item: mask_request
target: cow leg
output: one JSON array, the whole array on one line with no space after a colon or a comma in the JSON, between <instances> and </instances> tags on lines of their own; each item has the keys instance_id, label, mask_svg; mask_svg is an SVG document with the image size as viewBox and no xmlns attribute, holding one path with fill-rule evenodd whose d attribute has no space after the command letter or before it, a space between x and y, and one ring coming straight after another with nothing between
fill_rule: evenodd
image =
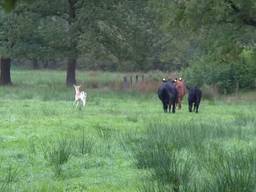
<instances>
[{"instance_id":1,"label":"cow leg","mask_svg":"<svg viewBox=\"0 0 256 192\"><path fill-rule=\"evenodd\" d=\"M192 104L189 104L189 112L192 112Z\"/></svg>"},{"instance_id":2,"label":"cow leg","mask_svg":"<svg viewBox=\"0 0 256 192\"><path fill-rule=\"evenodd\" d=\"M189 112L192 112L192 108L193 104L189 99L188 105L189 103Z\"/></svg>"},{"instance_id":3,"label":"cow leg","mask_svg":"<svg viewBox=\"0 0 256 192\"><path fill-rule=\"evenodd\" d=\"M198 96L195 103L196 105L196 113L198 113L198 111L200 103L201 98L199 97Z\"/></svg>"},{"instance_id":4,"label":"cow leg","mask_svg":"<svg viewBox=\"0 0 256 192\"><path fill-rule=\"evenodd\" d=\"M195 112L198 113L199 105L198 101L197 103L196 101L196 107Z\"/></svg>"},{"instance_id":5,"label":"cow leg","mask_svg":"<svg viewBox=\"0 0 256 192\"><path fill-rule=\"evenodd\" d=\"M197 103L195 106L195 112L198 113L198 107L199 107Z\"/></svg>"},{"instance_id":6,"label":"cow leg","mask_svg":"<svg viewBox=\"0 0 256 192\"><path fill-rule=\"evenodd\" d=\"M175 112L176 105L175 102L173 102L172 109L172 113L176 113Z\"/></svg>"},{"instance_id":7,"label":"cow leg","mask_svg":"<svg viewBox=\"0 0 256 192\"><path fill-rule=\"evenodd\" d=\"M178 109L181 109L181 98L179 98L178 103Z\"/></svg>"},{"instance_id":8,"label":"cow leg","mask_svg":"<svg viewBox=\"0 0 256 192\"><path fill-rule=\"evenodd\" d=\"M168 105L163 102L163 108L164 112L167 112Z\"/></svg>"},{"instance_id":9,"label":"cow leg","mask_svg":"<svg viewBox=\"0 0 256 192\"><path fill-rule=\"evenodd\" d=\"M196 102L194 102L193 109L194 112L196 109Z\"/></svg>"}]
</instances>

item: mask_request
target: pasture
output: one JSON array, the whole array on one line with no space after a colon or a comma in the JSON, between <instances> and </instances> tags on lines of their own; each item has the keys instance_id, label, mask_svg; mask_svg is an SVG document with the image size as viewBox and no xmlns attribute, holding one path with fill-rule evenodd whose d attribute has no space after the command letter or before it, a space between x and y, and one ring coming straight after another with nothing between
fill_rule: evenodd
<instances>
[{"instance_id":1,"label":"pasture","mask_svg":"<svg viewBox=\"0 0 256 192\"><path fill-rule=\"evenodd\" d=\"M74 90L64 85L65 73L60 71L27 71L14 70L12 76L14 85L9 87L0 87L0 191L44 192L61 191L91 191L96 192L111 191L137 191L141 192L166 191L175 191L198 192L203 191L224 192L229 191L236 192L245 192L256 191L256 102L254 93L249 93L248 100L242 99L247 97L242 94L240 100L229 98L221 98L217 100L202 100L198 114L188 112L186 97L181 110L177 110L176 114L164 114L161 103L155 92L124 91L107 87L112 83L122 79L122 74L114 73L78 72L78 78L87 89L88 102L85 108L81 110L76 109L72 106L74 98Z\"/></svg>"}]
</instances>

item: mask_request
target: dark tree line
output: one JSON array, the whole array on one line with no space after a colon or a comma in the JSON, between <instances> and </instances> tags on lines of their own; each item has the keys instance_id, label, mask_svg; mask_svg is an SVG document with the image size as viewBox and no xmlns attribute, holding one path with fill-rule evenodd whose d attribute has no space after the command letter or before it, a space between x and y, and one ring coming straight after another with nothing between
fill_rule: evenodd
<instances>
[{"instance_id":1,"label":"dark tree line","mask_svg":"<svg viewBox=\"0 0 256 192\"><path fill-rule=\"evenodd\" d=\"M25 59L33 61L33 65L36 69L41 61L66 61L66 85L76 84L76 70L78 66L90 69L98 69L131 71L164 70L178 70L194 84L205 84L216 85L222 88L231 90L238 82L241 87L253 87L251 82L255 81L256 71L254 58L256 58L255 46L256 38L255 34L256 26L256 2L252 0L245 1L241 0L194 0L186 1L182 0L172 1L144 0L139 1L117 0L100 1L90 0L39 0L35 1L25 0L0 0L2 8L0 12L0 28L1 84L11 84L10 68L12 59ZM49 66L53 62L46 62L45 66Z\"/></svg>"}]
</instances>

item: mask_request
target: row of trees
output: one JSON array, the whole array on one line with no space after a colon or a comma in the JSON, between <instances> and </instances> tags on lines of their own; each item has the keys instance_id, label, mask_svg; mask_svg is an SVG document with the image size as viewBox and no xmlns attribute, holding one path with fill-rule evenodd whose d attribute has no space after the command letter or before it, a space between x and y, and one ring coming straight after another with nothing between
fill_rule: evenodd
<instances>
[{"instance_id":1,"label":"row of trees","mask_svg":"<svg viewBox=\"0 0 256 192\"><path fill-rule=\"evenodd\" d=\"M252 0L178 0L172 1L142 0L138 1L122 0L97 1L93 0L39 0L35 1L25 0L0 0L2 7L10 13L0 11L0 28L1 84L10 83L10 64L12 59L30 59L35 65L42 60L65 60L67 67L66 84L71 85L76 82L75 73L78 60L87 61L84 63L104 63L105 68L111 70L139 70L144 71L153 69L168 70L182 70L184 75L194 84L216 84L223 88L231 90L237 82L243 87L252 87L256 74L256 65L254 59L256 54L255 47L256 35L256 2ZM99 69L103 65L98 65Z\"/></svg>"},{"instance_id":2,"label":"row of trees","mask_svg":"<svg viewBox=\"0 0 256 192\"><path fill-rule=\"evenodd\" d=\"M35 64L38 59L63 59L67 60L67 77L66 81L67 85L71 85L76 82L75 77L75 71L78 58L87 55L114 61L123 65L130 61L141 64L146 62L151 50L150 42L152 38L153 33L146 28L154 29L149 22L150 18L145 18L149 12L146 8L147 1L136 2L124 1L120 2L116 0L103 1L85 0L39 0L27 2L18 1L14 9L8 14L0 12L1 16L1 54L3 59L1 63L2 69L2 83L10 83L10 79L6 75L10 68L11 58L25 58L33 60Z\"/></svg>"}]
</instances>

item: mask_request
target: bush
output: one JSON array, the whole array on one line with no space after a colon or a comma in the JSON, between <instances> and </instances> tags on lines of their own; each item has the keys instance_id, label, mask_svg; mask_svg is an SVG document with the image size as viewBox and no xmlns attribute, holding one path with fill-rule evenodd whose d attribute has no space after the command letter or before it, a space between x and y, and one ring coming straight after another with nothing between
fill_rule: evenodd
<instances>
[{"instance_id":1,"label":"bush","mask_svg":"<svg viewBox=\"0 0 256 192\"><path fill-rule=\"evenodd\" d=\"M219 96L218 89L217 87L211 86L205 84L201 87L202 93L202 97L205 99L209 100L213 100L217 98Z\"/></svg>"},{"instance_id":2,"label":"bush","mask_svg":"<svg viewBox=\"0 0 256 192\"><path fill-rule=\"evenodd\" d=\"M218 58L218 59L210 55L203 56L196 60L192 62L192 64L187 68L183 70L183 75L184 75L188 85L194 85L201 86L205 84L208 85L217 86L222 93L231 93L235 91L239 88L245 89L246 88L253 88L255 85L256 63L255 64L256 53L247 50L243 50L239 56L240 60L227 63Z\"/></svg>"}]
</instances>

